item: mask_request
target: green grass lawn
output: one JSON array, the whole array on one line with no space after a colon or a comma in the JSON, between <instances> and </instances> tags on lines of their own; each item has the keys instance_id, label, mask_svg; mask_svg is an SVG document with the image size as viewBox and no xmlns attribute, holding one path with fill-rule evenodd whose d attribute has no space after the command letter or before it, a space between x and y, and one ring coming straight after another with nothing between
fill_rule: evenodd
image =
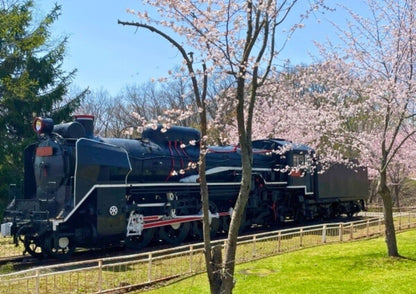
<instances>
[{"instance_id":1,"label":"green grass lawn","mask_svg":"<svg viewBox=\"0 0 416 294\"><path fill-rule=\"evenodd\" d=\"M387 293L416 293L416 230L397 234L399 251L403 258L390 258L386 256L387 249L383 238L322 246L306 249L236 266L236 285L233 293L274 293L332 293ZM162 288L146 292L153 294L165 293L200 294L209 293L208 283L205 273L169 285Z\"/></svg>"}]
</instances>

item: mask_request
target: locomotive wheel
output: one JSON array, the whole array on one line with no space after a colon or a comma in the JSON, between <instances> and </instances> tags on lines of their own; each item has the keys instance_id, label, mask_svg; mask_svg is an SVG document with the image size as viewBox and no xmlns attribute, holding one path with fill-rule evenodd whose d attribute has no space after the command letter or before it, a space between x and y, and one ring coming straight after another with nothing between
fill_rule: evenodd
<instances>
[{"instance_id":1,"label":"locomotive wheel","mask_svg":"<svg viewBox=\"0 0 416 294\"><path fill-rule=\"evenodd\" d=\"M53 233L52 233L45 238L45 250L48 255L49 256L53 258L62 259L66 259L70 257L74 251L75 249L75 245L72 238L68 236L64 236L64 235L59 236Z\"/></svg>"},{"instance_id":2,"label":"locomotive wheel","mask_svg":"<svg viewBox=\"0 0 416 294\"><path fill-rule=\"evenodd\" d=\"M196 221L192 223L192 236L199 240L203 240L203 224L202 220L200 221ZM218 231L220 226L220 219L218 218L213 217L211 218L210 229L210 234L211 238L214 238ZM213 214L218 213L218 211L217 207L214 203L210 202L209 205L209 211Z\"/></svg>"},{"instance_id":3,"label":"locomotive wheel","mask_svg":"<svg viewBox=\"0 0 416 294\"><path fill-rule=\"evenodd\" d=\"M202 240L203 238L203 222L201 221L194 221L192 225L192 236L198 240ZM216 235L218 231L220 224L220 222L218 218L212 218L210 226L210 234L211 238L214 238Z\"/></svg>"},{"instance_id":4,"label":"locomotive wheel","mask_svg":"<svg viewBox=\"0 0 416 294\"><path fill-rule=\"evenodd\" d=\"M33 257L38 258L43 258L44 256L44 252L41 246L39 246L39 237L33 237L25 236L23 241L25 250L27 252Z\"/></svg>"},{"instance_id":5,"label":"locomotive wheel","mask_svg":"<svg viewBox=\"0 0 416 294\"><path fill-rule=\"evenodd\" d=\"M159 235L160 239L171 245L177 245L181 243L185 240L188 235L191 226L189 222L185 223L171 225L163 226L159 228Z\"/></svg>"},{"instance_id":6,"label":"locomotive wheel","mask_svg":"<svg viewBox=\"0 0 416 294\"><path fill-rule=\"evenodd\" d=\"M244 212L242 216L240 225L238 233L241 234L247 230L248 230L249 226L249 223L246 218L246 212ZM230 226L231 220L231 216L223 216L225 217L221 217L222 223L222 227L225 232L228 233Z\"/></svg>"},{"instance_id":7,"label":"locomotive wheel","mask_svg":"<svg viewBox=\"0 0 416 294\"><path fill-rule=\"evenodd\" d=\"M299 211L296 211L294 218L295 223L297 224L301 224L305 222L305 216L302 211L298 210Z\"/></svg>"},{"instance_id":8,"label":"locomotive wheel","mask_svg":"<svg viewBox=\"0 0 416 294\"><path fill-rule=\"evenodd\" d=\"M155 230L154 228L149 228L151 229L147 229L143 230L141 235L134 236L130 236L125 238L125 246L130 249L137 250L143 249L144 248L149 245L151 241L152 241L154 236Z\"/></svg>"},{"instance_id":9,"label":"locomotive wheel","mask_svg":"<svg viewBox=\"0 0 416 294\"><path fill-rule=\"evenodd\" d=\"M191 223L187 222L183 223L175 224L163 226L159 228L159 238L167 243L171 245L177 245L181 243L185 240L188 235L189 231L190 231ZM188 211L185 209L180 209L182 210L178 211L177 215L187 215Z\"/></svg>"}]
</instances>

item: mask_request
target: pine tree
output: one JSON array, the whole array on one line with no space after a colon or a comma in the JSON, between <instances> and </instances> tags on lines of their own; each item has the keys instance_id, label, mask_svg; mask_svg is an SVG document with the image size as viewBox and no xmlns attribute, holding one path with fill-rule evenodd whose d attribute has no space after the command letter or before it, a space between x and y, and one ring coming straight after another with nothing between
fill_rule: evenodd
<instances>
[{"instance_id":1,"label":"pine tree","mask_svg":"<svg viewBox=\"0 0 416 294\"><path fill-rule=\"evenodd\" d=\"M36 139L31 125L34 117L42 115L51 117L58 122L69 118L70 115L78 106L85 92L71 99L65 97L68 91L68 87L74 76L75 70L69 73L65 72L62 67L67 39L65 38L53 46L51 39L50 27L60 14L60 6L56 5L40 22L36 23L33 18L32 14L34 6L31 0L23 2L14 2L8 6L4 1L0 2L0 213L8 197L8 184L13 183L20 183L23 173L22 152L25 147Z\"/></svg>"}]
</instances>

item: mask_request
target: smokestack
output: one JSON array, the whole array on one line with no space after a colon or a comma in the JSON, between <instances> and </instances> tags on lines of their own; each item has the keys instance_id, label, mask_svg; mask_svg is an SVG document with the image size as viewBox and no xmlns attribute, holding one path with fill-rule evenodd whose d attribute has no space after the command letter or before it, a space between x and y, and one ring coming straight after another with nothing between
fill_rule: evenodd
<instances>
[{"instance_id":1,"label":"smokestack","mask_svg":"<svg viewBox=\"0 0 416 294\"><path fill-rule=\"evenodd\" d=\"M94 120L94 116L92 115L74 115L74 121L79 122L84 128L86 133L86 137L88 137L92 138L94 135L94 124L93 126Z\"/></svg>"}]
</instances>

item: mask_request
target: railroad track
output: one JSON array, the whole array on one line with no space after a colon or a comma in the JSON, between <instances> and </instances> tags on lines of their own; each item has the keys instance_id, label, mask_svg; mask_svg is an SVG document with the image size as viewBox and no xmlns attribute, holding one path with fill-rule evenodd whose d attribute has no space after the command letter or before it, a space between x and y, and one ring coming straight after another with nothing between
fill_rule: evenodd
<instances>
[{"instance_id":1,"label":"railroad track","mask_svg":"<svg viewBox=\"0 0 416 294\"><path fill-rule=\"evenodd\" d=\"M28 254L17 256L2 258L0 260L0 271L1 273L1 268L7 265L8 270L15 271L20 271L37 267L39 267L70 263L81 261L96 260L102 258L108 258L141 253L146 253L152 251L157 251L165 249L172 248L172 246L165 244L159 244L155 241L153 245L139 251L120 246L105 248L92 249L86 250L81 248L76 251L67 259L55 259L47 257L41 258L35 258ZM201 241L194 241L190 242L186 242L178 246L187 245L200 242Z\"/></svg>"},{"instance_id":2,"label":"railroad track","mask_svg":"<svg viewBox=\"0 0 416 294\"><path fill-rule=\"evenodd\" d=\"M20 271L37 267L47 266L67 263L72 262L94 260L102 258L116 257L126 255L130 255L138 253L144 253L152 251L159 251L165 249L172 248L172 246L154 241L152 245L139 251L120 246L107 248L89 250L79 249L73 253L68 260L45 258L38 259L27 254L8 258L0 258L0 268L6 265L12 271ZM356 216L352 218L340 217L340 218L323 221L317 221L309 222L308 225L325 224L323 223L354 221L365 218L360 216ZM270 228L256 227L258 228L251 228L242 235L249 235L254 233L261 233L270 231ZM281 229L296 228L300 226L291 221L280 226ZM199 240L189 240L177 246L179 246L196 244L202 242ZM226 238L226 233L221 233L214 240L222 239Z\"/></svg>"}]
</instances>

